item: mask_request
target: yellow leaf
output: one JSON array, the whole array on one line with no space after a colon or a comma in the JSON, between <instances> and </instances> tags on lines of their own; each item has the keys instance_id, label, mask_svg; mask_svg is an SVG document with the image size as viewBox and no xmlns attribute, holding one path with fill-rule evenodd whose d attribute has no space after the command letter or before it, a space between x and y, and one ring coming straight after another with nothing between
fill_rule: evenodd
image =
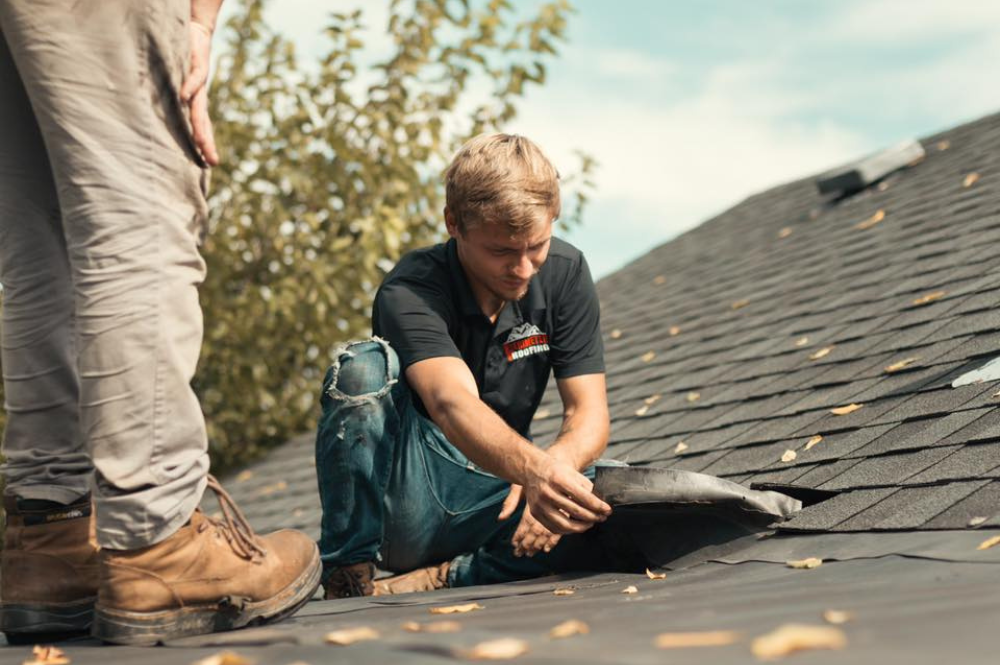
<instances>
[{"instance_id":1,"label":"yellow leaf","mask_svg":"<svg viewBox=\"0 0 1000 665\"><path fill-rule=\"evenodd\" d=\"M852 404L844 406L831 409L830 412L835 415L847 415L856 411L860 409L865 405L861 404L856 404L852 403Z\"/></svg>"},{"instance_id":2,"label":"yellow leaf","mask_svg":"<svg viewBox=\"0 0 1000 665\"><path fill-rule=\"evenodd\" d=\"M241 483L249 480L254 477L254 471L247 469L249 470L245 470L238 474L237 479L236 477L237 482Z\"/></svg>"},{"instance_id":3,"label":"yellow leaf","mask_svg":"<svg viewBox=\"0 0 1000 665\"><path fill-rule=\"evenodd\" d=\"M943 290L940 290L929 293L914 300L912 304L916 306L921 306L935 301L945 296L947 292Z\"/></svg>"},{"instance_id":4,"label":"yellow leaf","mask_svg":"<svg viewBox=\"0 0 1000 665\"><path fill-rule=\"evenodd\" d=\"M23 661L23 665L68 665L71 661L62 650L54 646L42 645L37 645L33 647L31 659Z\"/></svg>"},{"instance_id":5,"label":"yellow leaf","mask_svg":"<svg viewBox=\"0 0 1000 665\"><path fill-rule=\"evenodd\" d=\"M817 568L823 564L823 560L815 557L812 557L800 560L791 560L786 562L786 566L793 569L813 569Z\"/></svg>"},{"instance_id":6,"label":"yellow leaf","mask_svg":"<svg viewBox=\"0 0 1000 665\"><path fill-rule=\"evenodd\" d=\"M623 333L620 329L613 329L609 335L611 339L617 339L621 338Z\"/></svg>"},{"instance_id":7,"label":"yellow leaf","mask_svg":"<svg viewBox=\"0 0 1000 665\"><path fill-rule=\"evenodd\" d=\"M834 348L833 346L829 346L820 349L809 355L809 360L818 360L830 354Z\"/></svg>"},{"instance_id":8,"label":"yellow leaf","mask_svg":"<svg viewBox=\"0 0 1000 665\"><path fill-rule=\"evenodd\" d=\"M984 550L989 549L995 546L1000 545L1000 535L994 536L984 541L977 546L977 550Z\"/></svg>"},{"instance_id":9,"label":"yellow leaf","mask_svg":"<svg viewBox=\"0 0 1000 665\"><path fill-rule=\"evenodd\" d=\"M661 285L666 283L666 278L662 275L658 275L653 279L653 283L657 285Z\"/></svg>"},{"instance_id":10,"label":"yellow leaf","mask_svg":"<svg viewBox=\"0 0 1000 665\"><path fill-rule=\"evenodd\" d=\"M443 614L466 613L486 608L476 602L470 603L451 606L435 607L429 608L429 612L432 614Z\"/></svg>"},{"instance_id":11,"label":"yellow leaf","mask_svg":"<svg viewBox=\"0 0 1000 665\"><path fill-rule=\"evenodd\" d=\"M846 636L841 629L830 626L818 626L794 624L786 624L769 633L756 638L751 645L751 649L754 656L761 660L773 660L782 658L797 651L805 650L828 649L836 650L843 649L847 644Z\"/></svg>"},{"instance_id":12,"label":"yellow leaf","mask_svg":"<svg viewBox=\"0 0 1000 665\"><path fill-rule=\"evenodd\" d=\"M980 525L986 522L988 518L984 516L974 516L969 520L967 525L970 527L975 527Z\"/></svg>"},{"instance_id":13,"label":"yellow leaf","mask_svg":"<svg viewBox=\"0 0 1000 665\"><path fill-rule=\"evenodd\" d=\"M936 147L938 151L944 151L950 149L950 141L946 140L942 140L937 143Z\"/></svg>"},{"instance_id":14,"label":"yellow leaf","mask_svg":"<svg viewBox=\"0 0 1000 665\"><path fill-rule=\"evenodd\" d=\"M889 365L884 368L885 373L895 373L905 368L919 360L919 357L909 357Z\"/></svg>"},{"instance_id":15,"label":"yellow leaf","mask_svg":"<svg viewBox=\"0 0 1000 665\"><path fill-rule=\"evenodd\" d=\"M793 233L793 229L790 227L785 227L780 230L778 235L779 239L784 239L789 237Z\"/></svg>"},{"instance_id":16,"label":"yellow leaf","mask_svg":"<svg viewBox=\"0 0 1000 665\"><path fill-rule=\"evenodd\" d=\"M528 652L528 643L523 640L515 638L501 638L480 643L468 650L457 650L456 653L459 657L470 660L508 660L516 658Z\"/></svg>"},{"instance_id":17,"label":"yellow leaf","mask_svg":"<svg viewBox=\"0 0 1000 665\"><path fill-rule=\"evenodd\" d=\"M683 452L689 448L689 447L685 442L681 441L676 446L674 450L675 454L679 454Z\"/></svg>"},{"instance_id":18,"label":"yellow leaf","mask_svg":"<svg viewBox=\"0 0 1000 665\"><path fill-rule=\"evenodd\" d=\"M980 178L980 174L975 172L967 174L963 180L963 187L968 188L975 184Z\"/></svg>"},{"instance_id":19,"label":"yellow leaf","mask_svg":"<svg viewBox=\"0 0 1000 665\"><path fill-rule=\"evenodd\" d=\"M664 649L723 646L735 643L739 638L739 632L723 630L721 631L687 632L669 633L663 633L657 636L654 643L657 648Z\"/></svg>"},{"instance_id":20,"label":"yellow leaf","mask_svg":"<svg viewBox=\"0 0 1000 665\"><path fill-rule=\"evenodd\" d=\"M649 351L641 356L642 361L648 363L652 361L655 358L656 354L654 351Z\"/></svg>"},{"instance_id":21,"label":"yellow leaf","mask_svg":"<svg viewBox=\"0 0 1000 665\"><path fill-rule=\"evenodd\" d=\"M323 640L328 644L340 646L347 646L358 642L379 639L380 635L377 631L369 627L355 627L357 628L342 629L326 633Z\"/></svg>"},{"instance_id":22,"label":"yellow leaf","mask_svg":"<svg viewBox=\"0 0 1000 665\"><path fill-rule=\"evenodd\" d=\"M252 665L255 661L245 657L237 653L229 651L224 651L199 660L191 665Z\"/></svg>"},{"instance_id":23,"label":"yellow leaf","mask_svg":"<svg viewBox=\"0 0 1000 665\"><path fill-rule=\"evenodd\" d=\"M258 492L258 496L267 496L275 493L284 491L289 487L286 481L283 480L276 483L271 484L261 488Z\"/></svg>"},{"instance_id":24,"label":"yellow leaf","mask_svg":"<svg viewBox=\"0 0 1000 665\"><path fill-rule=\"evenodd\" d=\"M648 405L644 405L640 407L635 411L635 415L641 417L646 415L649 410L649 406Z\"/></svg>"},{"instance_id":25,"label":"yellow leaf","mask_svg":"<svg viewBox=\"0 0 1000 665\"><path fill-rule=\"evenodd\" d=\"M856 224L855 228L859 230L865 230L874 226L884 220L886 216L884 209L879 209L878 211L865 221Z\"/></svg>"},{"instance_id":26,"label":"yellow leaf","mask_svg":"<svg viewBox=\"0 0 1000 665\"><path fill-rule=\"evenodd\" d=\"M552 628L549 633L550 638L559 639L585 634L589 634L590 630L588 624L578 620L568 620Z\"/></svg>"},{"instance_id":27,"label":"yellow leaf","mask_svg":"<svg viewBox=\"0 0 1000 665\"><path fill-rule=\"evenodd\" d=\"M808 451L813 447L823 441L823 435L815 435L809 439L805 446L804 451Z\"/></svg>"},{"instance_id":28,"label":"yellow leaf","mask_svg":"<svg viewBox=\"0 0 1000 665\"><path fill-rule=\"evenodd\" d=\"M803 347L807 345L808 345L809 341L810 338L808 336L804 336L800 338L795 342L795 346L799 347Z\"/></svg>"},{"instance_id":29,"label":"yellow leaf","mask_svg":"<svg viewBox=\"0 0 1000 665\"><path fill-rule=\"evenodd\" d=\"M849 622L854 619L853 613L847 611L831 609L828 609L823 612L823 619L828 623L834 625L841 625Z\"/></svg>"},{"instance_id":30,"label":"yellow leaf","mask_svg":"<svg viewBox=\"0 0 1000 665\"><path fill-rule=\"evenodd\" d=\"M666 573L654 573L647 567L646 572L647 577L652 580L661 580L666 578Z\"/></svg>"},{"instance_id":31,"label":"yellow leaf","mask_svg":"<svg viewBox=\"0 0 1000 665\"><path fill-rule=\"evenodd\" d=\"M750 304L749 299L741 299L733 302L731 306L733 310L737 310L745 307Z\"/></svg>"},{"instance_id":32,"label":"yellow leaf","mask_svg":"<svg viewBox=\"0 0 1000 665\"><path fill-rule=\"evenodd\" d=\"M798 454L793 450L789 449L781 456L781 461L787 463L795 460Z\"/></svg>"},{"instance_id":33,"label":"yellow leaf","mask_svg":"<svg viewBox=\"0 0 1000 665\"><path fill-rule=\"evenodd\" d=\"M542 420L547 418L551 416L550 410L546 409L540 409L533 415L533 420Z\"/></svg>"},{"instance_id":34,"label":"yellow leaf","mask_svg":"<svg viewBox=\"0 0 1000 665\"><path fill-rule=\"evenodd\" d=\"M675 325L670 327L668 330L670 336L676 336L680 334L682 329L678 326Z\"/></svg>"},{"instance_id":35,"label":"yellow leaf","mask_svg":"<svg viewBox=\"0 0 1000 665\"><path fill-rule=\"evenodd\" d=\"M569 588L557 588L553 591L553 595L558 596L569 596L574 594L576 590Z\"/></svg>"},{"instance_id":36,"label":"yellow leaf","mask_svg":"<svg viewBox=\"0 0 1000 665\"><path fill-rule=\"evenodd\" d=\"M631 585L621 591L622 595L623 594L629 595L638 593L637 586Z\"/></svg>"},{"instance_id":37,"label":"yellow leaf","mask_svg":"<svg viewBox=\"0 0 1000 665\"><path fill-rule=\"evenodd\" d=\"M644 405L651 405L655 403L661 399L661 394L654 394L644 400Z\"/></svg>"},{"instance_id":38,"label":"yellow leaf","mask_svg":"<svg viewBox=\"0 0 1000 665\"><path fill-rule=\"evenodd\" d=\"M691 403L698 401L701 397L701 393L693 391L687 394L686 400Z\"/></svg>"},{"instance_id":39,"label":"yellow leaf","mask_svg":"<svg viewBox=\"0 0 1000 665\"><path fill-rule=\"evenodd\" d=\"M461 629L461 624L455 621L443 620L445 621L435 621L422 624L414 621L409 621L402 624L402 628L409 632L421 632L438 634L439 633L448 633L459 632Z\"/></svg>"}]
</instances>

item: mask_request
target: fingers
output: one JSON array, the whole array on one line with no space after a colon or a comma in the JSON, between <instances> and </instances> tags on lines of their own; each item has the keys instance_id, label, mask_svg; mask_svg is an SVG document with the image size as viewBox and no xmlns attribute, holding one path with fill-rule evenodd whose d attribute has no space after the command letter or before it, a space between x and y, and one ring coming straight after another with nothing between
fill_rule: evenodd
<instances>
[{"instance_id":1,"label":"fingers","mask_svg":"<svg viewBox=\"0 0 1000 665\"><path fill-rule=\"evenodd\" d=\"M189 103L200 90L204 88L207 82L209 70L207 64L202 62L196 62L192 57L192 62L186 77L182 85L180 93L181 98L184 103Z\"/></svg>"},{"instance_id":2,"label":"fingers","mask_svg":"<svg viewBox=\"0 0 1000 665\"><path fill-rule=\"evenodd\" d=\"M512 484L509 492L502 505L498 520L502 521L507 519L513 514L520 502L522 491L522 485Z\"/></svg>"},{"instance_id":3,"label":"fingers","mask_svg":"<svg viewBox=\"0 0 1000 665\"><path fill-rule=\"evenodd\" d=\"M220 160L214 139L212 124L208 112L208 106L207 87L202 86L191 102L191 119L193 136L196 146L208 164L214 166L218 165Z\"/></svg>"},{"instance_id":4,"label":"fingers","mask_svg":"<svg viewBox=\"0 0 1000 665\"><path fill-rule=\"evenodd\" d=\"M188 70L181 88L180 95L183 103L190 103L198 92L205 86L208 78L212 31L208 28L193 20L190 24L190 57Z\"/></svg>"},{"instance_id":5,"label":"fingers","mask_svg":"<svg viewBox=\"0 0 1000 665\"><path fill-rule=\"evenodd\" d=\"M612 513L611 506L593 494L593 485L586 477L579 473L575 473L570 478L562 477L553 479L553 484L557 490L556 495L566 497L574 504L584 511L607 518L606 517ZM575 516L573 512L567 509L570 514Z\"/></svg>"},{"instance_id":6,"label":"fingers","mask_svg":"<svg viewBox=\"0 0 1000 665\"><path fill-rule=\"evenodd\" d=\"M512 539L515 556L532 556L541 551L549 552L559 541L561 536L550 531L534 518L529 511L525 514Z\"/></svg>"}]
</instances>

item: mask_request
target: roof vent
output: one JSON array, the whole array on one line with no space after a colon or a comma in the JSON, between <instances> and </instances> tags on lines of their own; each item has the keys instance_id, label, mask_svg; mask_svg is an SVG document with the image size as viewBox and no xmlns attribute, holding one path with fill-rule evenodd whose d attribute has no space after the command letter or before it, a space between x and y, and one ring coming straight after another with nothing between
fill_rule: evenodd
<instances>
[{"instance_id":1,"label":"roof vent","mask_svg":"<svg viewBox=\"0 0 1000 665\"><path fill-rule=\"evenodd\" d=\"M889 175L918 161L924 157L925 152L921 144L915 140L908 140L890 148L885 149L822 175L816 180L820 194L839 193L845 195L851 194L866 188Z\"/></svg>"},{"instance_id":2,"label":"roof vent","mask_svg":"<svg viewBox=\"0 0 1000 665\"><path fill-rule=\"evenodd\" d=\"M979 383L995 381L1000 380L1000 358L994 358L981 367L977 369L967 372L954 380L952 384L953 388Z\"/></svg>"}]
</instances>

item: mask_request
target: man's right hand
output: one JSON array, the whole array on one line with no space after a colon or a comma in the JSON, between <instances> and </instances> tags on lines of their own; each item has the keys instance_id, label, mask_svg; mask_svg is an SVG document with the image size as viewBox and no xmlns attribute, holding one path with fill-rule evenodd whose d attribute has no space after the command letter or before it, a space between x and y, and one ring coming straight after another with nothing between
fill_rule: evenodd
<instances>
[{"instance_id":1,"label":"man's right hand","mask_svg":"<svg viewBox=\"0 0 1000 665\"><path fill-rule=\"evenodd\" d=\"M593 483L567 462L548 454L544 454L537 465L529 470L522 489L526 502L536 520L555 534L583 533L598 522L603 522L611 513L611 507L593 494Z\"/></svg>"}]
</instances>

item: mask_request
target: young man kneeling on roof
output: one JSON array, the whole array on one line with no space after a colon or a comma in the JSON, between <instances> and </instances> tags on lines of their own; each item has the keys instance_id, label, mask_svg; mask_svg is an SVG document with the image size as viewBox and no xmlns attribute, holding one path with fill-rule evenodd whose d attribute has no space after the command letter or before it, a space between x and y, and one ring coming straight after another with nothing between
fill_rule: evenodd
<instances>
[{"instance_id":1,"label":"young man kneeling on roof","mask_svg":"<svg viewBox=\"0 0 1000 665\"><path fill-rule=\"evenodd\" d=\"M320 545L326 598L407 592L525 579L555 572L602 569L607 564L590 528L606 519L612 509L592 493L593 465L606 448L609 429L598 299L582 252L552 236L553 222L561 212L557 171L534 143L521 136L497 134L475 137L460 150L446 172L446 224L450 241L406 254L380 286L373 308L374 339L346 344L325 377L316 449L318 478L323 510ZM563 402L563 428L545 451L531 443L530 426L552 370ZM373 581L376 565L397 575Z\"/></svg>"}]
</instances>

